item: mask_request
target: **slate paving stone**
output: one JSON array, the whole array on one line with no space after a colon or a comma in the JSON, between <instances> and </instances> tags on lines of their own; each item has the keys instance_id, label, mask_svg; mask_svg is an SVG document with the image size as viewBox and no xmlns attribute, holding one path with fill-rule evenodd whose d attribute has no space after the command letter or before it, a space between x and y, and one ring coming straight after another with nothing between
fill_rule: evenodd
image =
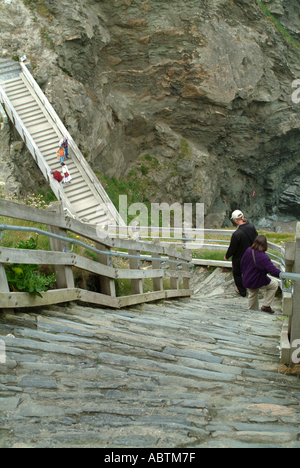
<instances>
[{"instance_id":1,"label":"slate paving stone","mask_svg":"<svg viewBox=\"0 0 300 468\"><path fill-rule=\"evenodd\" d=\"M51 405L39 405L33 404L35 403L29 404L23 403L20 407L19 414L24 417L38 417L43 418L48 417L63 416L65 413L63 409L57 406Z\"/></svg>"},{"instance_id":2,"label":"slate paving stone","mask_svg":"<svg viewBox=\"0 0 300 468\"><path fill-rule=\"evenodd\" d=\"M236 448L283 447L299 448L300 405L299 378L278 374L279 358L278 346L282 323L267 315L247 310L247 300L239 297L235 292L231 275L217 268L211 275L206 269L195 269L192 280L196 291L192 298L162 301L117 311L87 307L73 303L68 307L53 306L28 314L19 313L10 319L0 316L0 336L6 341L7 365L0 365L0 447L38 447L175 448L183 447L196 448L232 447ZM276 302L275 308L280 315L280 303ZM16 338L6 338L12 332Z\"/></svg>"},{"instance_id":3,"label":"slate paving stone","mask_svg":"<svg viewBox=\"0 0 300 468\"><path fill-rule=\"evenodd\" d=\"M15 411L20 401L20 398L16 397L9 397L5 398L0 398L0 411L10 412Z\"/></svg>"},{"instance_id":4,"label":"slate paving stone","mask_svg":"<svg viewBox=\"0 0 300 468\"><path fill-rule=\"evenodd\" d=\"M36 388L53 389L57 389L59 388L55 379L50 377L43 376L37 375L28 375L23 377L18 385L25 388L28 387Z\"/></svg>"}]
</instances>

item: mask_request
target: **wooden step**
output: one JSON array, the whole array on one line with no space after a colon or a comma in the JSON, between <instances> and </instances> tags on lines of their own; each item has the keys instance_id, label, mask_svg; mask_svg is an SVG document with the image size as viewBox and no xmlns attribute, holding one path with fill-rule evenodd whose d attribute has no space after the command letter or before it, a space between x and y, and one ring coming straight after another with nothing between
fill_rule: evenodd
<instances>
[{"instance_id":1,"label":"wooden step","mask_svg":"<svg viewBox=\"0 0 300 468\"><path fill-rule=\"evenodd\" d=\"M44 115L45 114L39 113L34 116L30 117L31 116L22 119L25 124L26 128L27 127L30 125L35 123L36 122L40 123L42 122L46 122L47 120Z\"/></svg>"},{"instance_id":2,"label":"wooden step","mask_svg":"<svg viewBox=\"0 0 300 468\"><path fill-rule=\"evenodd\" d=\"M20 82L16 82L11 84L6 84L5 87L6 92L8 92L16 90L23 89L23 83L21 80Z\"/></svg>"},{"instance_id":3,"label":"wooden step","mask_svg":"<svg viewBox=\"0 0 300 468\"><path fill-rule=\"evenodd\" d=\"M36 104L32 104L34 105L29 106L25 109L21 111L18 111L18 115L22 118L25 116L32 114L36 112L40 112L40 109L38 105Z\"/></svg>"},{"instance_id":4,"label":"wooden step","mask_svg":"<svg viewBox=\"0 0 300 468\"><path fill-rule=\"evenodd\" d=\"M35 136L35 138L34 139L37 144L41 142L41 141L45 141L49 139L53 139L52 140L56 139L58 142L58 137L56 133L53 130L51 133L49 132L45 134L41 134L40 136Z\"/></svg>"},{"instance_id":5,"label":"wooden step","mask_svg":"<svg viewBox=\"0 0 300 468\"><path fill-rule=\"evenodd\" d=\"M73 204L74 208L78 214L82 213L84 211L90 206L92 206L97 205L97 201L92 193L90 191L90 194L86 197L81 200L80 201Z\"/></svg>"},{"instance_id":6,"label":"wooden step","mask_svg":"<svg viewBox=\"0 0 300 468\"><path fill-rule=\"evenodd\" d=\"M31 135L35 140L36 136L46 136L49 132L53 132L53 128L49 126L48 127L48 128L41 130L33 131L31 134Z\"/></svg>"},{"instance_id":7,"label":"wooden step","mask_svg":"<svg viewBox=\"0 0 300 468\"><path fill-rule=\"evenodd\" d=\"M68 198L73 203L75 202L80 200L83 195L88 193L89 191L90 193L90 189L88 186L84 186L84 187L78 189L73 190L73 192L68 193ZM77 199L78 196L78 200Z\"/></svg>"},{"instance_id":8,"label":"wooden step","mask_svg":"<svg viewBox=\"0 0 300 468\"><path fill-rule=\"evenodd\" d=\"M31 128L48 122L46 118L45 117L41 117L39 118L33 119L25 123L26 128Z\"/></svg>"},{"instance_id":9,"label":"wooden step","mask_svg":"<svg viewBox=\"0 0 300 468\"><path fill-rule=\"evenodd\" d=\"M18 100L15 101L17 102L12 102L13 107L17 110L18 109L22 106L27 106L27 105L32 103L35 102L32 96L30 94L29 96Z\"/></svg>"},{"instance_id":10,"label":"wooden step","mask_svg":"<svg viewBox=\"0 0 300 468\"><path fill-rule=\"evenodd\" d=\"M22 88L15 90L6 92L7 95L12 102L16 101L15 100L23 98L27 96L31 96L31 93L26 89L28 88Z\"/></svg>"}]
</instances>

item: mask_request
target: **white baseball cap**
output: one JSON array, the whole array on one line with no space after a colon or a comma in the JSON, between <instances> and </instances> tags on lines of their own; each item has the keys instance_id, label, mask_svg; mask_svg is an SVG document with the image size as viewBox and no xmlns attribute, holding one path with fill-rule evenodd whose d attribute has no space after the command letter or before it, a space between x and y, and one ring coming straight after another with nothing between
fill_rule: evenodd
<instances>
[{"instance_id":1,"label":"white baseball cap","mask_svg":"<svg viewBox=\"0 0 300 468\"><path fill-rule=\"evenodd\" d=\"M244 214L239 210L237 210L233 212L232 215L231 219L233 220L238 219L242 220L244 218Z\"/></svg>"}]
</instances>

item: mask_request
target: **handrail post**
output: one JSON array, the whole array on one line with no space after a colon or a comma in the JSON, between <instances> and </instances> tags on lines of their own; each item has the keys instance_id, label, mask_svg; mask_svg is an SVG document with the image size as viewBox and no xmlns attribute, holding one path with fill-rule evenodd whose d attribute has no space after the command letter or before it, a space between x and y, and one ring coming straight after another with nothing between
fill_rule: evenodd
<instances>
[{"instance_id":1,"label":"handrail post","mask_svg":"<svg viewBox=\"0 0 300 468\"><path fill-rule=\"evenodd\" d=\"M291 323L291 333L290 338L291 348L290 361L290 365L293 366L293 359L292 361L293 353L300 347L295 345L296 340L300 340L300 281L295 281L294 289L293 306L293 313ZM295 260L294 265L294 273L300 273L300 223L297 224L296 233Z\"/></svg>"},{"instance_id":2,"label":"handrail post","mask_svg":"<svg viewBox=\"0 0 300 468\"><path fill-rule=\"evenodd\" d=\"M179 278L178 276L176 277L171 277L170 280L171 289L174 290L178 290L179 288ZM177 267L176 263L170 262L169 265L170 272L171 271L176 273ZM174 258L173 256L168 258L171 260L175 260L176 261L178 257L176 255L177 252L174 248Z\"/></svg>"},{"instance_id":3,"label":"handrail post","mask_svg":"<svg viewBox=\"0 0 300 468\"><path fill-rule=\"evenodd\" d=\"M131 282L131 286L132 294L135 295L143 294L143 280L137 279L132 279ZM140 261L137 257L133 259L131 258L129 259L130 269L137 270L138 270L140 266ZM140 255L140 252L135 250L128 250L129 255L133 255L138 256Z\"/></svg>"},{"instance_id":4,"label":"handrail post","mask_svg":"<svg viewBox=\"0 0 300 468\"><path fill-rule=\"evenodd\" d=\"M285 271L289 273L293 272L295 260L295 250L296 246L295 242L286 242L285 245L284 257L285 265ZM288 331L288 337L291 333L292 319L293 311L292 313L293 305L293 299L291 293L283 293L283 314L289 316Z\"/></svg>"},{"instance_id":5,"label":"handrail post","mask_svg":"<svg viewBox=\"0 0 300 468\"><path fill-rule=\"evenodd\" d=\"M0 264L0 292L1 292L5 293L10 292L8 283L4 266L3 264ZM0 307L0 312L7 313L13 315L14 313L13 309L1 308Z\"/></svg>"},{"instance_id":6,"label":"handrail post","mask_svg":"<svg viewBox=\"0 0 300 468\"><path fill-rule=\"evenodd\" d=\"M163 278L153 278L153 287L154 291L161 291L164 289L163 286ZM161 268L161 261L157 260L153 260L152 263L152 269L155 270L160 270ZM152 257L157 258L161 258L161 254L158 254L152 253Z\"/></svg>"},{"instance_id":7,"label":"handrail post","mask_svg":"<svg viewBox=\"0 0 300 468\"><path fill-rule=\"evenodd\" d=\"M99 277L100 281L101 293L115 298L116 296L116 292L115 281L112 279L108 278L104 276ZM109 266L110 264L110 257L107 255L101 254L97 254L97 256L98 262L104 265ZM96 249L103 251L111 251L111 249L99 243L95 244Z\"/></svg>"},{"instance_id":8,"label":"handrail post","mask_svg":"<svg viewBox=\"0 0 300 468\"><path fill-rule=\"evenodd\" d=\"M54 266L54 272L57 273L56 283L58 289L62 289L67 288L71 289L75 288L74 278L73 271L71 266ZM68 251L68 244L62 241L57 239L49 238L51 251L55 251L62 252L63 250ZM51 226L47 226L47 231L53 234L56 234L67 238L67 230L60 228ZM52 206L47 210L53 211L59 214L63 214L63 206L62 202L57 202L52 204Z\"/></svg>"},{"instance_id":9,"label":"handrail post","mask_svg":"<svg viewBox=\"0 0 300 468\"><path fill-rule=\"evenodd\" d=\"M188 290L190 289L190 276L186 277L183 277L183 289ZM189 272L189 265L185 264L184 264L182 269L186 272ZM191 250L186 250L184 251L190 255L191 255Z\"/></svg>"}]
</instances>

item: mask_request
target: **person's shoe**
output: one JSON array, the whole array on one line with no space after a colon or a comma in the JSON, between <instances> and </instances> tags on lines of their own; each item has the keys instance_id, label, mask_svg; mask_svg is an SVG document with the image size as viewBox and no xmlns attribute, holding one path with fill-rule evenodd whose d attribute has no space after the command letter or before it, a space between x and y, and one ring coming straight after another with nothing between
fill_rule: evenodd
<instances>
[{"instance_id":1,"label":"person's shoe","mask_svg":"<svg viewBox=\"0 0 300 468\"><path fill-rule=\"evenodd\" d=\"M276 312L270 307L262 306L261 309L261 311L266 312L270 314L274 314Z\"/></svg>"}]
</instances>

